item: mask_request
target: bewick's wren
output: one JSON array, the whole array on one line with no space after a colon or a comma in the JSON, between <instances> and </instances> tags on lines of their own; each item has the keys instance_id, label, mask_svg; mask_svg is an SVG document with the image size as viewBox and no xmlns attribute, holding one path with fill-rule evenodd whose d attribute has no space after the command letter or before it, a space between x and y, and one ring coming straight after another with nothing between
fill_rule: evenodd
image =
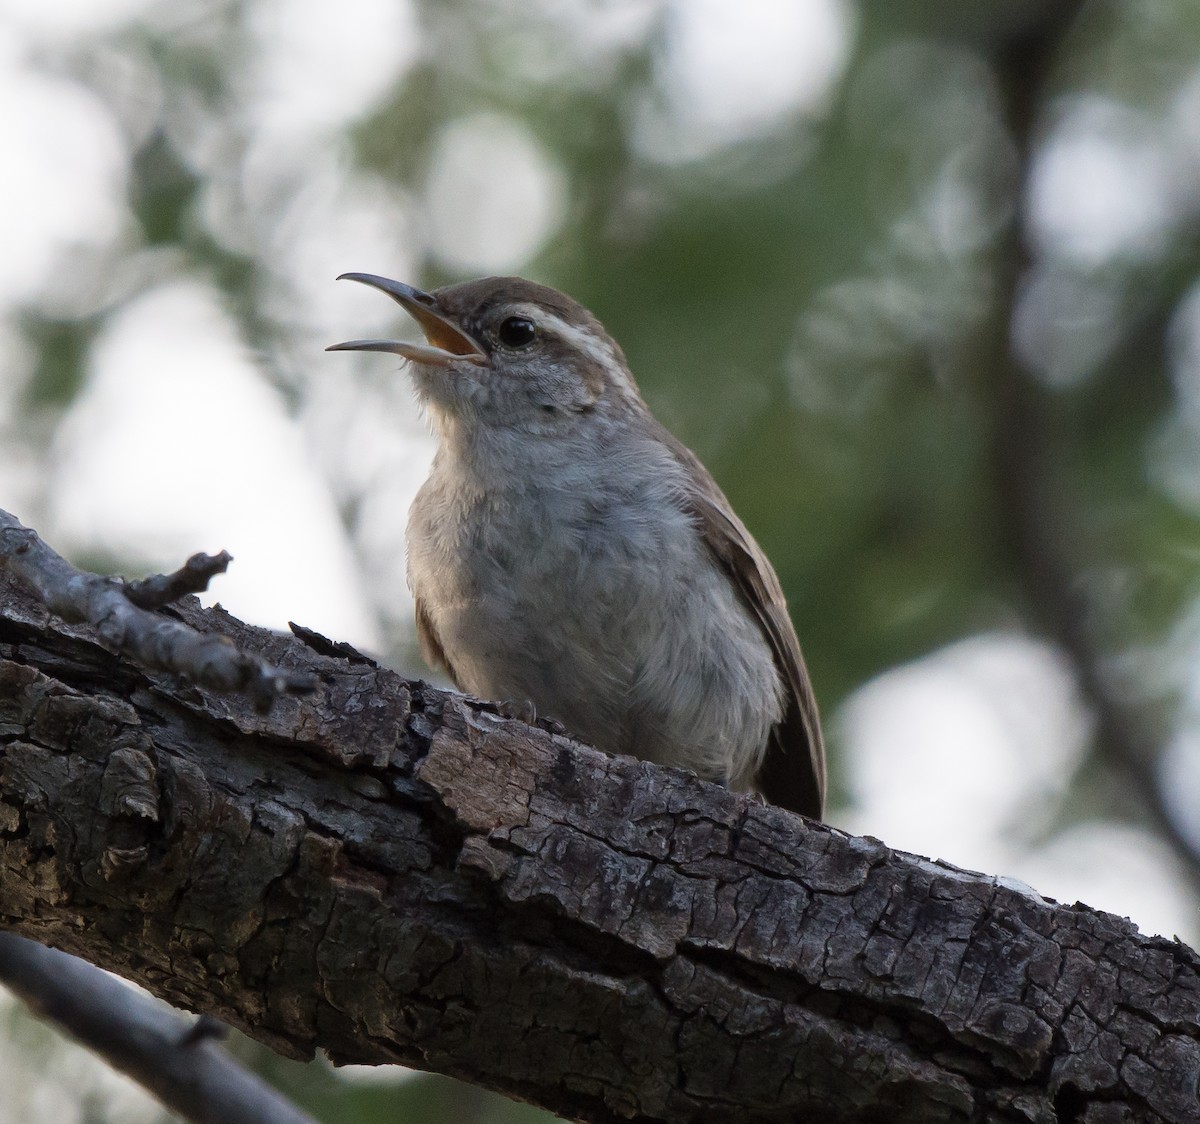
<instances>
[{"instance_id":1,"label":"bewick's wren","mask_svg":"<svg viewBox=\"0 0 1200 1124\"><path fill-rule=\"evenodd\" d=\"M408 523L408 570L422 651L461 688L489 699L527 701L597 748L686 768L739 789L757 787L769 800L818 818L822 813L826 772L817 709L779 582L766 558L698 458L651 417L618 346L589 312L562 293L518 278L494 277L426 292L372 274L344 273L393 297L421 325L428 343L357 339L329 349L390 352L410 360L417 392L440 439L430 475L414 500Z\"/></svg>"}]
</instances>

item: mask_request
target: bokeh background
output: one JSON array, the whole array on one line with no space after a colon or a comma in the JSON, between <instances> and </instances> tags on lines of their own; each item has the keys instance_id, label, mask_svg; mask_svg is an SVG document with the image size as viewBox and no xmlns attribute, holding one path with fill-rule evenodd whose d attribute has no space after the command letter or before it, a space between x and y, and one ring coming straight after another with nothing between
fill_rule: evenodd
<instances>
[{"instance_id":1,"label":"bokeh background","mask_svg":"<svg viewBox=\"0 0 1200 1124\"><path fill-rule=\"evenodd\" d=\"M237 559L212 595L241 617L279 629L293 619L420 674L403 568L405 512L433 451L404 377L391 357L323 353L334 340L413 330L390 301L333 277L360 269L431 286L484 273L517 272L567 290L593 309L622 343L653 410L704 459L779 570L826 718L832 767L831 821L905 849L1028 882L1046 895L1128 914L1148 930L1200 942L1200 5L1193 0L459 0L0 0L0 503L82 565L131 573L175 567L193 550L228 548ZM0 1122L166 1120L149 1100L3 1001ZM449 1081L391 1070L341 1073L284 1063L241 1041L236 1048L326 1121L517 1122L549 1117Z\"/></svg>"}]
</instances>

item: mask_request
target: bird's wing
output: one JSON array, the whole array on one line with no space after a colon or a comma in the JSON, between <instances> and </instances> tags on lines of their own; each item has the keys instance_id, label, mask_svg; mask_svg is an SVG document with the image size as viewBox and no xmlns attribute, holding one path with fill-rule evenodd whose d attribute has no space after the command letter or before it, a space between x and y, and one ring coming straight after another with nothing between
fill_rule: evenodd
<instances>
[{"instance_id":1,"label":"bird's wing","mask_svg":"<svg viewBox=\"0 0 1200 1124\"><path fill-rule=\"evenodd\" d=\"M688 484L686 502L709 550L727 573L768 640L786 691L784 715L770 733L767 750L756 782L768 801L817 819L822 817L826 782L824 750L817 706L796 634L788 614L784 594L772 566L699 459L664 428L660 436L687 471Z\"/></svg>"},{"instance_id":2,"label":"bird's wing","mask_svg":"<svg viewBox=\"0 0 1200 1124\"><path fill-rule=\"evenodd\" d=\"M420 597L415 597L415 609L416 629L420 651L427 664L432 668L444 670L451 680L459 690L464 690L458 675L447 657L443 646L435 631L433 624L424 603Z\"/></svg>"}]
</instances>

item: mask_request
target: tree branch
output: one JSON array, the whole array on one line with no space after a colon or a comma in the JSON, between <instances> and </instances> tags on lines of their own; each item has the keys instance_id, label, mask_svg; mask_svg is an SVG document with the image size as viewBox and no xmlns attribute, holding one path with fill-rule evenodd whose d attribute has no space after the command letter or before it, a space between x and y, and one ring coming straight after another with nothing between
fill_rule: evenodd
<instances>
[{"instance_id":1,"label":"tree branch","mask_svg":"<svg viewBox=\"0 0 1200 1124\"><path fill-rule=\"evenodd\" d=\"M283 698L264 716L244 696L214 693L115 657L92 629L59 622L8 577L0 575L0 923L132 977L172 1003L214 1014L291 1057L323 1048L341 1062L398 1062L455 1075L586 1121L911 1121L1193 1121L1200 1117L1200 960L1183 945L1138 934L1132 923L1082 907L1056 906L1025 887L889 850L675 771L598 752L491 713L486 706L183 603L180 620L205 635L223 634L264 661L313 673L322 689L307 698Z\"/></svg>"},{"instance_id":2,"label":"tree branch","mask_svg":"<svg viewBox=\"0 0 1200 1124\"><path fill-rule=\"evenodd\" d=\"M6 568L35 590L45 605L66 621L91 624L109 648L131 657L144 667L180 673L200 685L223 691L243 692L253 699L257 708L265 711L280 695L310 692L316 684L308 676L286 671L239 649L223 636L202 634L169 618L139 608L139 603L157 608L189 586L194 592L205 589L210 576L223 571L230 558L224 552L214 558L196 554L180 572L128 584L118 579L77 570L8 512L0 510L0 568Z\"/></svg>"},{"instance_id":3,"label":"tree branch","mask_svg":"<svg viewBox=\"0 0 1200 1124\"><path fill-rule=\"evenodd\" d=\"M212 1041L211 1023L203 1016L191 1025L85 961L9 933L0 933L0 981L24 1000L37 1015L53 1021L116 1068L136 1080L183 1119L202 1124L316 1124L312 1118L295 1107L270 1086L242 1068Z\"/></svg>"},{"instance_id":4,"label":"tree branch","mask_svg":"<svg viewBox=\"0 0 1200 1124\"><path fill-rule=\"evenodd\" d=\"M225 550L214 556L203 553L193 554L182 567L168 575L154 575L134 581L123 582L123 592L128 599L140 608L151 610L161 608L189 594L196 594L206 591L212 578L226 571L233 558Z\"/></svg>"},{"instance_id":5,"label":"tree branch","mask_svg":"<svg viewBox=\"0 0 1200 1124\"><path fill-rule=\"evenodd\" d=\"M1013 326L1020 285L1035 263L1022 229L1019 207L997 253L997 294L991 321L981 342L979 367L989 373L996 398L993 453L1001 529L1028 603L1039 625L1071 662L1082 693L1097 720L1097 747L1104 759L1125 777L1158 830L1187 868L1194 888L1200 889L1200 852L1172 816L1160 789L1155 769L1160 749L1136 712L1119 700L1107 678L1095 621L1097 610L1078 581L1083 568L1074 548L1079 534L1072 503L1063 490L1062 454L1049 392L1026 371L1012 347ZM1021 161L1017 199L1026 198L1035 151L1035 135L1049 77L1061 45L1084 6L1081 0L1069 0L1046 9L1041 19L1001 43L994 52L994 62L1009 129Z\"/></svg>"}]
</instances>

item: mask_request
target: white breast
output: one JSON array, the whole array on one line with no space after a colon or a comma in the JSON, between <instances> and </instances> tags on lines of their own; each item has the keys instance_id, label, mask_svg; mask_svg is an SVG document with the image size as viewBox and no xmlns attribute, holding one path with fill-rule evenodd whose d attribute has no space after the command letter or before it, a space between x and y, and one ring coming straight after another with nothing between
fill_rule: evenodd
<instances>
[{"instance_id":1,"label":"white breast","mask_svg":"<svg viewBox=\"0 0 1200 1124\"><path fill-rule=\"evenodd\" d=\"M603 749L682 766L744 788L757 768L770 729L780 717L782 688L769 646L684 509L682 468L662 446L628 449L622 457L535 441L532 449L480 447L477 441L469 455L439 456L409 515L408 577L464 690L490 699L531 700L541 714L557 718L573 733Z\"/></svg>"}]
</instances>

